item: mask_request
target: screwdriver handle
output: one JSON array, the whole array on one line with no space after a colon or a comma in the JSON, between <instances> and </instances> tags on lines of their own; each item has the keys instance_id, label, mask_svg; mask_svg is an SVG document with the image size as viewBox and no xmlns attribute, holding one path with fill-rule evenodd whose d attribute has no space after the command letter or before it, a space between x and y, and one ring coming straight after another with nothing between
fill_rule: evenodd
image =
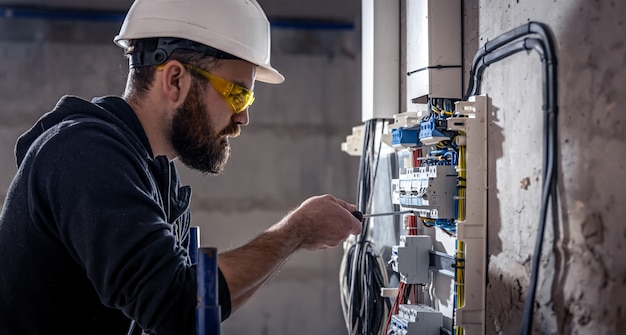
<instances>
[{"instance_id":1,"label":"screwdriver handle","mask_svg":"<svg viewBox=\"0 0 626 335\"><path fill-rule=\"evenodd\" d=\"M362 222L364 217L363 218L363 213L359 211L353 211L352 214L356 218L361 222Z\"/></svg>"}]
</instances>

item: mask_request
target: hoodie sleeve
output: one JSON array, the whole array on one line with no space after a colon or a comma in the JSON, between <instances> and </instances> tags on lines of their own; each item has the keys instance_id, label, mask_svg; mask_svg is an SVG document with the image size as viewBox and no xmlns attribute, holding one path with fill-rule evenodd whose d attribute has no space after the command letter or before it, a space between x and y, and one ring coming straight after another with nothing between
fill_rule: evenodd
<instances>
[{"instance_id":1,"label":"hoodie sleeve","mask_svg":"<svg viewBox=\"0 0 626 335\"><path fill-rule=\"evenodd\" d=\"M34 143L37 149L29 152L33 154L29 198L33 219L54 232L72 257L85 272L104 305L120 309L130 318L134 319L145 331L161 334L193 334L196 292L195 267L188 264L185 250L179 246L158 200L159 192L145 162L117 129L102 123L85 121L77 122L67 121L47 132Z\"/></svg>"}]
</instances>

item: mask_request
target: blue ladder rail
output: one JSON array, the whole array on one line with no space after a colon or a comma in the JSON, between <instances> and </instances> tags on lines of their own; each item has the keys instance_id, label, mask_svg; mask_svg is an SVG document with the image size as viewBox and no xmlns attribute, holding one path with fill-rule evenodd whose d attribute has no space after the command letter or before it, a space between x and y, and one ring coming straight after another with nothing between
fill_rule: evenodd
<instances>
[{"instance_id":1,"label":"blue ladder rail","mask_svg":"<svg viewBox=\"0 0 626 335\"><path fill-rule=\"evenodd\" d=\"M189 248L192 264L196 264L197 280L196 330L196 335L220 335L221 311L218 301L218 284L217 249L213 247L199 247L199 231L198 227L191 227Z\"/></svg>"}]
</instances>

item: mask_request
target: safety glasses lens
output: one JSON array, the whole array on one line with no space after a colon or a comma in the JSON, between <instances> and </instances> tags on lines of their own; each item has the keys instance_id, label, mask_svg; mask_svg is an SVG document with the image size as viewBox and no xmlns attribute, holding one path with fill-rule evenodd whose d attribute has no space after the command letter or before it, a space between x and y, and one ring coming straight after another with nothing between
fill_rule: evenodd
<instances>
[{"instance_id":1,"label":"safety glasses lens","mask_svg":"<svg viewBox=\"0 0 626 335\"><path fill-rule=\"evenodd\" d=\"M237 113L241 112L248 108L254 101L254 95L253 91L248 90L239 86L235 86L231 91L227 97L234 111Z\"/></svg>"}]
</instances>

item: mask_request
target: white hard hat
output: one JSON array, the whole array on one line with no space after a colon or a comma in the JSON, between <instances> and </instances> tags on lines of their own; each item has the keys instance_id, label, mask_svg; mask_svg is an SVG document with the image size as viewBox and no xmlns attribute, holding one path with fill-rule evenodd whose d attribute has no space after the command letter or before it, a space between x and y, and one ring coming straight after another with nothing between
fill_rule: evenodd
<instances>
[{"instance_id":1,"label":"white hard hat","mask_svg":"<svg viewBox=\"0 0 626 335\"><path fill-rule=\"evenodd\" d=\"M271 40L269 22L264 12L256 0L135 0L127 14L119 33L114 39L115 43L124 48L128 47L128 40L163 37L184 39L196 42L219 50L254 64L258 66L256 80L269 83L282 83L284 78L270 63Z\"/></svg>"}]
</instances>

